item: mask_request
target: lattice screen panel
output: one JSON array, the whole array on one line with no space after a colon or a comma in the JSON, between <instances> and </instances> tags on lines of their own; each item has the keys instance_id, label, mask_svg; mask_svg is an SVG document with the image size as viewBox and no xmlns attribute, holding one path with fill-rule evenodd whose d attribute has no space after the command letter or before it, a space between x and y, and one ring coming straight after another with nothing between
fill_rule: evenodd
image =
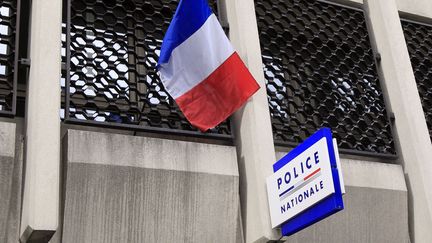
<instances>
[{"instance_id":1,"label":"lattice screen panel","mask_svg":"<svg viewBox=\"0 0 432 243\"><path fill-rule=\"evenodd\" d=\"M17 13L17 0L1 0L0 3L0 113L9 114L13 112L14 98L14 74L16 69L15 64L15 43L16 35Z\"/></svg>"},{"instance_id":2,"label":"lattice screen panel","mask_svg":"<svg viewBox=\"0 0 432 243\"><path fill-rule=\"evenodd\" d=\"M182 131L198 131L185 118L173 100L164 89L156 70L156 66L163 37L177 6L178 1L144 0L71 0L70 39L70 71L69 92L65 93L66 100L64 105L67 119L104 123L136 129L144 127L149 128L159 128ZM230 136L231 132L228 120L208 133ZM63 61L67 63L67 24L66 20L63 30ZM63 86L67 85L67 74L64 70ZM216 2L212 0L212 6L216 11Z\"/></svg>"},{"instance_id":3,"label":"lattice screen panel","mask_svg":"<svg viewBox=\"0 0 432 243\"><path fill-rule=\"evenodd\" d=\"M340 148L372 154L395 154L394 144L377 73L364 16L362 11L312 0L255 0L256 7L268 97L275 143L279 145L291 145L299 143L321 127L330 127L338 140Z\"/></svg>"},{"instance_id":4,"label":"lattice screen panel","mask_svg":"<svg viewBox=\"0 0 432 243\"><path fill-rule=\"evenodd\" d=\"M414 72L425 115L431 139L432 141L432 26L428 25L405 21L402 21L402 25L407 43L412 65Z\"/></svg>"}]
</instances>

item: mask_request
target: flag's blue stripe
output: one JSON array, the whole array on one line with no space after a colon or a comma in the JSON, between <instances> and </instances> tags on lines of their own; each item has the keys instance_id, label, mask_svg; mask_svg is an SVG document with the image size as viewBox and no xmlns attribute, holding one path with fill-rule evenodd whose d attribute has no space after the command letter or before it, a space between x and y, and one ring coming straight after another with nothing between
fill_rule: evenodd
<instances>
[{"instance_id":1,"label":"flag's blue stripe","mask_svg":"<svg viewBox=\"0 0 432 243\"><path fill-rule=\"evenodd\" d=\"M160 57L158 62L158 66L169 61L172 51L197 31L206 21L212 12L206 0L181 0L175 14L167 31L164 38L161 49Z\"/></svg>"}]
</instances>

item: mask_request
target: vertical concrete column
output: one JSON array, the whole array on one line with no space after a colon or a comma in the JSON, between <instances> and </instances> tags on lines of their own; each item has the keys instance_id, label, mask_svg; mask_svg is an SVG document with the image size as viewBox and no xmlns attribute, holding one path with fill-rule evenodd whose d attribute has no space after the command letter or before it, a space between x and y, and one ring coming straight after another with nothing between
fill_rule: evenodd
<instances>
[{"instance_id":1,"label":"vertical concrete column","mask_svg":"<svg viewBox=\"0 0 432 243\"><path fill-rule=\"evenodd\" d=\"M30 58L31 62L27 97L26 118L25 173L25 177L21 226L21 242L47 242L58 227L59 210L60 130L60 122L59 113L61 96L60 92L61 44L62 1L42 0L33 0L31 10Z\"/></svg>"},{"instance_id":2,"label":"vertical concrete column","mask_svg":"<svg viewBox=\"0 0 432 243\"><path fill-rule=\"evenodd\" d=\"M236 142L240 176L240 191L241 209L245 238L245 242L264 242L271 240L278 239L278 234L271 227L265 183L266 177L272 174L272 164L276 161L269 109L268 106L265 81L264 77L257 23L256 18L254 0L241 0L231 1L222 1L226 10L226 19L228 20L230 29L230 39L245 63L261 87L257 94L252 97L245 106L234 115L234 122Z\"/></svg>"},{"instance_id":3,"label":"vertical concrete column","mask_svg":"<svg viewBox=\"0 0 432 243\"><path fill-rule=\"evenodd\" d=\"M409 197L409 219L412 242L432 242L432 182L431 178L432 172L432 147L418 91L401 25L395 0L365 0L368 21L371 28L371 34L377 53L380 53L379 71L383 81L383 88L387 102L387 108L394 113L395 119L394 129L400 158L406 175Z\"/></svg>"}]
</instances>

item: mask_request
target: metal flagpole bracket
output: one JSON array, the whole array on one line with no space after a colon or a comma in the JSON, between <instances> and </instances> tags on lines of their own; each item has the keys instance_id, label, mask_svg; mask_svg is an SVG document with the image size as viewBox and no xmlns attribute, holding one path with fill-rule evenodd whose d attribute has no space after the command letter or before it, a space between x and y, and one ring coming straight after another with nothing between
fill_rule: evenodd
<instances>
[{"instance_id":1,"label":"metal flagpole bracket","mask_svg":"<svg viewBox=\"0 0 432 243\"><path fill-rule=\"evenodd\" d=\"M31 60L28 58L21 58L20 60L19 58L19 62L18 60L20 66L22 66L28 68L31 66Z\"/></svg>"}]
</instances>

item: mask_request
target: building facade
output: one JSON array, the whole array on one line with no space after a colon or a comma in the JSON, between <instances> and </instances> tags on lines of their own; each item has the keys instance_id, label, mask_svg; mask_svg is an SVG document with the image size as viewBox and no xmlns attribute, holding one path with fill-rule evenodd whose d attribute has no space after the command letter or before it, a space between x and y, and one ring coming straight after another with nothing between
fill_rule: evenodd
<instances>
[{"instance_id":1,"label":"building facade","mask_svg":"<svg viewBox=\"0 0 432 243\"><path fill-rule=\"evenodd\" d=\"M420 242L432 242L432 143L432 2L425 0L261 0L209 1L228 36L261 88L244 106L225 122L203 134L188 123L174 101L166 92L155 69L163 37L178 3L173 0L63 0L0 0L0 242L113 242ZM276 161L321 127L330 127L338 141L346 189L344 210L290 237L281 237L279 229L271 229L265 182Z\"/></svg>"}]
</instances>

